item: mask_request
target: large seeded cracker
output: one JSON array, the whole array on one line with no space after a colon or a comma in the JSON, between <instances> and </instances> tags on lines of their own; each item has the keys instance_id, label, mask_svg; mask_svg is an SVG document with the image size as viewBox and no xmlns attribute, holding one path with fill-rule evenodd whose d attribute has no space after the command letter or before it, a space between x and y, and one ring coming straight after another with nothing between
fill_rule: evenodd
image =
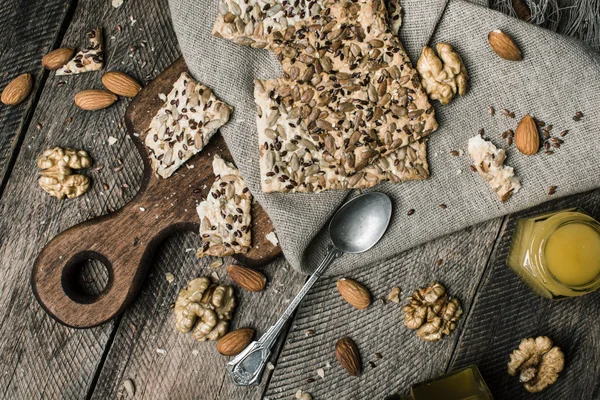
<instances>
[{"instance_id":1,"label":"large seeded cracker","mask_svg":"<svg viewBox=\"0 0 600 400\"><path fill-rule=\"evenodd\" d=\"M151 122L145 141L150 152L153 168L158 176L165 178L170 176L193 155L201 151L218 129L228 121L231 111L231 107L216 98L209 88L194 81L185 71L175 83L163 106L157 113Z\"/></svg>"},{"instance_id":2,"label":"large seeded cracker","mask_svg":"<svg viewBox=\"0 0 600 400\"><path fill-rule=\"evenodd\" d=\"M330 189L367 188L384 181L399 182L409 180L426 179L429 175L426 153L426 139L413 140L411 136L405 145L397 147L363 167L361 170L349 172L343 166L349 162L342 152L342 164L338 164L327 149L328 145L324 142L314 141L311 136L303 136L303 130L297 125L285 127L277 122L275 129L268 128L272 122L268 120L278 109L278 101L270 98L269 93L273 86L278 84L280 80L258 81L255 87L255 98L259 108L257 123L260 146L260 167L262 188L263 192L318 192ZM355 146L354 140L359 140L360 136L356 134L348 146ZM278 116L277 121L284 117Z\"/></svg>"},{"instance_id":3,"label":"large seeded cracker","mask_svg":"<svg viewBox=\"0 0 600 400\"><path fill-rule=\"evenodd\" d=\"M215 180L208 195L207 200L203 201L198 205L197 210L201 222L200 233L202 240L202 246L197 253L198 258L208 255L222 257L247 252L251 246L251 209L252 197L238 169L226 162L219 156L215 155L213 161L213 171L215 175Z\"/></svg>"},{"instance_id":4,"label":"large seeded cracker","mask_svg":"<svg viewBox=\"0 0 600 400\"><path fill-rule=\"evenodd\" d=\"M231 22L231 13L220 16L215 27L218 34L243 44L254 45L263 39L276 53L284 69L284 79L256 82L255 97L259 110L258 130L261 145L272 146L276 153L283 153L283 158L291 162L294 152L307 148L317 160L327 162L334 174L343 176L355 174L379 158L425 137L437 128L434 112L420 83L420 79L399 41L389 28L386 10L378 0L341 1L309 3L312 7L299 10L287 2L280 19L277 14L269 15L272 6L262 5L268 9L260 15L259 27L267 24L269 28L252 32L251 42L238 39L248 32L226 28L232 24L237 26L250 14L249 24L253 23L252 11L246 16L244 11ZM278 142L272 143L274 135L296 138L297 145L289 144L287 149L278 149ZM227 8L237 11L230 0L223 0ZM318 10L316 14L307 16L308 10ZM249 3L246 10L257 6ZM272 163L270 158L264 165ZM268 152L264 156L273 157Z\"/></svg>"},{"instance_id":5,"label":"large seeded cracker","mask_svg":"<svg viewBox=\"0 0 600 400\"><path fill-rule=\"evenodd\" d=\"M85 48L81 50L66 64L63 67L56 71L56 75L71 75L103 69L103 46L102 29L97 28L88 32L87 35L89 41L89 45Z\"/></svg>"}]
</instances>

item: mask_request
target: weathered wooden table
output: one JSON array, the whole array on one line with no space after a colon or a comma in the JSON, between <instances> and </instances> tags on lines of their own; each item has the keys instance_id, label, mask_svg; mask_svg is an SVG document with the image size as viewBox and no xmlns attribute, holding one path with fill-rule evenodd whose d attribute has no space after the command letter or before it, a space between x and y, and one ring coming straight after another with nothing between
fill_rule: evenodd
<instances>
[{"instance_id":1,"label":"weathered wooden table","mask_svg":"<svg viewBox=\"0 0 600 400\"><path fill-rule=\"evenodd\" d=\"M595 217L600 218L600 190L554 201L527 212L487 222L411 250L380 265L351 274L366 285L376 297L385 296L394 285L401 286L403 299L415 288L438 279L461 299L465 312L455 333L439 343L424 343L403 326L400 305L374 303L367 312L354 310L340 298L335 288L336 276L323 279L308 295L273 356L274 369L267 372L260 387L234 388L224 370L227 359L218 354L212 343L194 343L189 335L175 333L171 307L179 289L190 279L208 271L209 260L196 260L193 253L198 237L189 233L169 238L158 251L150 274L138 299L120 318L94 329L77 330L64 327L45 314L36 301L29 286L31 267L42 246L58 233L79 222L121 207L135 194L140 182L142 162L126 134L122 119L129 100L121 98L116 105L98 112L84 112L74 107L73 95L80 90L101 87L100 72L65 78L43 71L39 61L48 51L61 45L80 46L86 30L100 25L105 31L107 70L122 70L146 83L180 56L166 0L128 0L119 8L113 8L108 0L48 0L43 2L4 0L0 2L0 88L17 75L29 71L35 79L34 93L21 106L0 108L0 399L74 398L129 398L122 382L132 379L138 399L291 399L300 388L313 394L315 399L381 399L393 393L405 394L409 385L470 364L478 364L496 399L600 399L600 293L554 303L536 296L503 264L517 217L569 206L582 206ZM44 149L57 145L88 149L96 163L90 174L94 183L87 195L66 202L47 196L38 186L35 159ZM555 385L540 395L531 396L505 371L508 356L524 336L549 335L566 353L566 368ZM269 279L269 288L258 295L238 290L239 305L233 327L251 326L261 334L274 321L306 279L291 269L282 258L262 269ZM336 363L333 343L344 334L354 338L363 356L364 372L359 378L350 377ZM107 280L102 267L90 262L83 270L81 282L90 292L98 291ZM171 284L164 277L168 271L176 276ZM106 143L111 136L118 140L113 146ZM216 271L227 282L225 271ZM322 367L324 380L316 373ZM316 332L306 336L308 328Z\"/></svg>"}]
</instances>

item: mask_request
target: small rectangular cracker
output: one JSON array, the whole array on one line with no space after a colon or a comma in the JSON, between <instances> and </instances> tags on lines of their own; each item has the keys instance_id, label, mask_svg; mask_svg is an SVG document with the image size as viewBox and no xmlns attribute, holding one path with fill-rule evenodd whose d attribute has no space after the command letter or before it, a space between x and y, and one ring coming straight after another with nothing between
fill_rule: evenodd
<instances>
[{"instance_id":1,"label":"small rectangular cracker","mask_svg":"<svg viewBox=\"0 0 600 400\"><path fill-rule=\"evenodd\" d=\"M490 142L485 140L479 135L469 139L468 146L468 151L474 161L474 165L478 172L490 185L499 197L501 202L505 202L507 200L521 188L520 179L515 176L513 168L509 166L504 165L506 154L504 149L497 149L495 145Z\"/></svg>"},{"instance_id":2,"label":"small rectangular cracker","mask_svg":"<svg viewBox=\"0 0 600 400\"><path fill-rule=\"evenodd\" d=\"M198 258L208 255L222 257L247 252L251 247L251 211L252 197L239 170L222 159L219 155L215 155L213 161L213 171L216 177L207 198L198 205L197 210L200 220L200 233L203 245L197 252Z\"/></svg>"},{"instance_id":3,"label":"small rectangular cracker","mask_svg":"<svg viewBox=\"0 0 600 400\"><path fill-rule=\"evenodd\" d=\"M150 153L153 169L158 176L168 178L182 165L195 154L201 151L220 127L226 123L229 119L232 108L216 98L211 89L193 80L187 73L183 72L175 83L164 104L154 117L150 124L145 141Z\"/></svg>"},{"instance_id":4,"label":"small rectangular cracker","mask_svg":"<svg viewBox=\"0 0 600 400\"><path fill-rule=\"evenodd\" d=\"M89 41L88 46L77 52L73 58L61 68L56 71L56 75L60 76L65 75L71 75L100 70L103 68L103 42L102 31L99 27L90 31L86 35Z\"/></svg>"}]
</instances>

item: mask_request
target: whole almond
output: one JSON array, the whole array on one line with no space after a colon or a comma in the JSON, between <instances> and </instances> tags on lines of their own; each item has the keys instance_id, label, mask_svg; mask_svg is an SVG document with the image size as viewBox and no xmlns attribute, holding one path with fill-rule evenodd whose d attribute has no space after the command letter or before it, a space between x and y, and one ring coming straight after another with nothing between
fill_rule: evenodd
<instances>
[{"instance_id":1,"label":"whole almond","mask_svg":"<svg viewBox=\"0 0 600 400\"><path fill-rule=\"evenodd\" d=\"M116 95L106 90L85 90L76 94L75 99L75 104L79 107L84 110L97 110L105 108L113 104L117 99Z\"/></svg>"},{"instance_id":2,"label":"whole almond","mask_svg":"<svg viewBox=\"0 0 600 400\"><path fill-rule=\"evenodd\" d=\"M525 155L532 155L538 153L540 142L537 125L532 115L526 114L518 124L515 131L514 142L518 150Z\"/></svg>"},{"instance_id":3,"label":"whole almond","mask_svg":"<svg viewBox=\"0 0 600 400\"><path fill-rule=\"evenodd\" d=\"M18 105L26 99L30 93L33 85L33 81L31 76L28 72L19 76L14 79L6 86L2 92L0 99L3 104L7 105Z\"/></svg>"},{"instance_id":4,"label":"whole almond","mask_svg":"<svg viewBox=\"0 0 600 400\"><path fill-rule=\"evenodd\" d=\"M228 333L224 336L216 343L216 347L220 354L227 356L233 356L238 354L246 348L250 343L254 334L254 330L250 328L241 328L236 330L235 330Z\"/></svg>"},{"instance_id":5,"label":"whole almond","mask_svg":"<svg viewBox=\"0 0 600 400\"><path fill-rule=\"evenodd\" d=\"M519 48L509 35L504 32L500 30L495 30L489 33L488 38L489 43L492 48L497 55L504 59L514 61L519 61L523 58L521 52Z\"/></svg>"},{"instance_id":6,"label":"whole almond","mask_svg":"<svg viewBox=\"0 0 600 400\"><path fill-rule=\"evenodd\" d=\"M130 76L122 72L116 71L112 71L104 74L102 78L102 82L107 89L116 94L120 96L129 97L135 97L142 88L140 84L136 80Z\"/></svg>"},{"instance_id":7,"label":"whole almond","mask_svg":"<svg viewBox=\"0 0 600 400\"><path fill-rule=\"evenodd\" d=\"M335 348L336 357L341 365L350 375L355 376L359 376L361 371L360 355L357 347L353 340L348 337L343 337L337 341Z\"/></svg>"},{"instance_id":8,"label":"whole almond","mask_svg":"<svg viewBox=\"0 0 600 400\"><path fill-rule=\"evenodd\" d=\"M74 52L74 48L59 48L52 51L45 55L42 59L42 65L45 69L50 70L56 70L62 67L69 62L72 57Z\"/></svg>"},{"instance_id":9,"label":"whole almond","mask_svg":"<svg viewBox=\"0 0 600 400\"><path fill-rule=\"evenodd\" d=\"M358 282L354 280L346 278L342 278L337 281L337 287L339 292L344 299L350 304L354 307L358 309L365 309L369 306L371 301L371 297L370 293L367 288Z\"/></svg>"},{"instance_id":10,"label":"whole almond","mask_svg":"<svg viewBox=\"0 0 600 400\"><path fill-rule=\"evenodd\" d=\"M241 266L237 265L230 265L227 269L227 271L232 280L240 286L245 289L252 292L258 292L264 289L267 280L265 276L261 273L255 270Z\"/></svg>"}]
</instances>

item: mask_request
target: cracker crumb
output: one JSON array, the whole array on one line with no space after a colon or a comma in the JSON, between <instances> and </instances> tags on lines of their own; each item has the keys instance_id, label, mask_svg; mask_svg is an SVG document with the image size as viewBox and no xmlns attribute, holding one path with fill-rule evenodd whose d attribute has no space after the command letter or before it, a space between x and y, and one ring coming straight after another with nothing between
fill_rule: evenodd
<instances>
[{"instance_id":1,"label":"cracker crumb","mask_svg":"<svg viewBox=\"0 0 600 400\"><path fill-rule=\"evenodd\" d=\"M118 8L123 4L123 0L112 0L112 5L114 8Z\"/></svg>"},{"instance_id":2,"label":"cracker crumb","mask_svg":"<svg viewBox=\"0 0 600 400\"><path fill-rule=\"evenodd\" d=\"M167 351L165 349L157 348L156 351L158 354L165 355L167 354Z\"/></svg>"},{"instance_id":3,"label":"cracker crumb","mask_svg":"<svg viewBox=\"0 0 600 400\"><path fill-rule=\"evenodd\" d=\"M279 243L278 239L274 231L272 231L266 235L265 238L275 246L277 246Z\"/></svg>"},{"instance_id":4,"label":"cracker crumb","mask_svg":"<svg viewBox=\"0 0 600 400\"><path fill-rule=\"evenodd\" d=\"M113 145L118 141L118 139L112 136L109 136L108 140L108 144L112 146Z\"/></svg>"},{"instance_id":5,"label":"cracker crumb","mask_svg":"<svg viewBox=\"0 0 600 400\"><path fill-rule=\"evenodd\" d=\"M168 272L166 274L165 272L165 277L169 284L173 282L175 278L175 277L172 273Z\"/></svg>"}]
</instances>

